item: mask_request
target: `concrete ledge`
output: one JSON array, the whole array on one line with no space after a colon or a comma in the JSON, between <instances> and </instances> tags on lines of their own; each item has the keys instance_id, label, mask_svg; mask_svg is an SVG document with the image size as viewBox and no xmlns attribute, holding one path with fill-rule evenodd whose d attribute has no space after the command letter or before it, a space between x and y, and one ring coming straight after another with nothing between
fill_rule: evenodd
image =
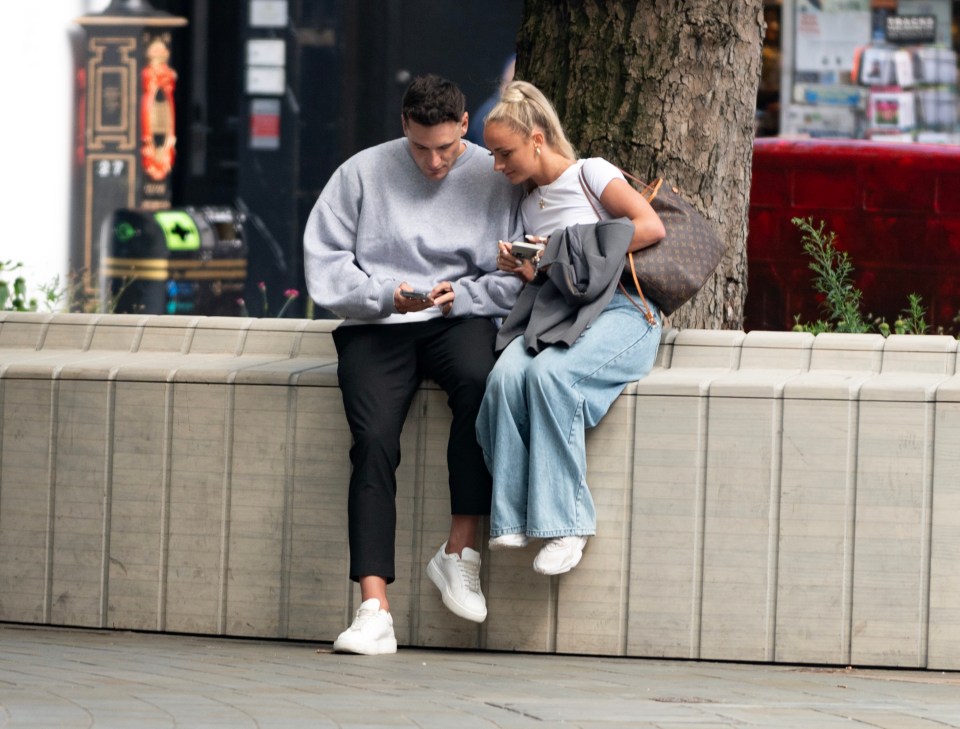
<instances>
[{"instance_id":1,"label":"concrete ledge","mask_svg":"<svg viewBox=\"0 0 960 729\"><path fill-rule=\"evenodd\" d=\"M654 373L628 388L588 440L589 479L598 509L599 529L577 570L558 578L542 578L529 568L536 548L484 555L483 580L490 616L480 627L458 619L443 607L422 568L447 533L445 446L449 417L443 393L427 382L415 401L403 434L404 459L399 473L398 578L390 596L399 643L409 645L752 661L960 669L960 390L956 339L936 337L667 330ZM350 437L342 414L330 321L0 313L0 621L331 641L351 618L359 596L347 579L346 493Z\"/></svg>"}]
</instances>

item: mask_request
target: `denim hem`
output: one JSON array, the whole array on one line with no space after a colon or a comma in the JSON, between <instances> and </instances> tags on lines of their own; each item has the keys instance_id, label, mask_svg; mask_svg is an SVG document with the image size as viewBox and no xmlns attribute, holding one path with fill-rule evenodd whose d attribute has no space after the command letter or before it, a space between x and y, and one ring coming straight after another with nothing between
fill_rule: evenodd
<instances>
[{"instance_id":1,"label":"denim hem","mask_svg":"<svg viewBox=\"0 0 960 729\"><path fill-rule=\"evenodd\" d=\"M581 536L586 537L595 536L595 531L584 532L576 529L556 529L558 530L528 531L526 536L535 538L546 539L570 536Z\"/></svg>"},{"instance_id":2,"label":"denim hem","mask_svg":"<svg viewBox=\"0 0 960 729\"><path fill-rule=\"evenodd\" d=\"M509 527L511 528L490 529L490 537L497 537L515 534L525 534L525 527Z\"/></svg>"}]
</instances>

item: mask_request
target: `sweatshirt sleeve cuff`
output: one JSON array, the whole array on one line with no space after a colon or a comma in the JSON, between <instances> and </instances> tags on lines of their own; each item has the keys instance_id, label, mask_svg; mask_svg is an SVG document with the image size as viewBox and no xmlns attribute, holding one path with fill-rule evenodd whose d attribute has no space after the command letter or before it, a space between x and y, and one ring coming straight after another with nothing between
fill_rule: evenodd
<instances>
[{"instance_id":1,"label":"sweatshirt sleeve cuff","mask_svg":"<svg viewBox=\"0 0 960 729\"><path fill-rule=\"evenodd\" d=\"M394 293L400 282L397 280L389 280L384 283L380 293L380 309L383 314L387 316L397 313L394 301Z\"/></svg>"}]
</instances>

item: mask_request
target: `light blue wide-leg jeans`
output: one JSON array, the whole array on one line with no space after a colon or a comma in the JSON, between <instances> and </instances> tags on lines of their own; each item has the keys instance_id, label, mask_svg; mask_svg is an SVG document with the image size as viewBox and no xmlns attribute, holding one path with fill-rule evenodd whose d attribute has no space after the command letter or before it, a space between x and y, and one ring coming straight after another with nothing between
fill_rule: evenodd
<instances>
[{"instance_id":1,"label":"light blue wide-leg jeans","mask_svg":"<svg viewBox=\"0 0 960 729\"><path fill-rule=\"evenodd\" d=\"M609 304L571 347L551 346L534 356L526 351L520 336L505 348L487 379L486 391L477 422L478 438L494 481L490 528L491 537L520 532L539 538L596 534L596 517L593 501L586 483L585 430L596 426L628 383L642 378L652 370L660 340L659 311L651 304L659 324L651 326L640 311L618 290Z\"/></svg>"}]
</instances>

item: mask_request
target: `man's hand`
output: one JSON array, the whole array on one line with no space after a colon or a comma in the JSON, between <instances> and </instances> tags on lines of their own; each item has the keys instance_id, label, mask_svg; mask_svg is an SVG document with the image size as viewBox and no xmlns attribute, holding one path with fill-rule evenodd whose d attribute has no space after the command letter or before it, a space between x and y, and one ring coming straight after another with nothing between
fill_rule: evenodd
<instances>
[{"instance_id":1,"label":"man's hand","mask_svg":"<svg viewBox=\"0 0 960 729\"><path fill-rule=\"evenodd\" d=\"M444 316L448 315L452 308L455 296L452 284L446 280L437 284L431 291L429 295L435 305L439 307Z\"/></svg>"},{"instance_id":2,"label":"man's hand","mask_svg":"<svg viewBox=\"0 0 960 729\"><path fill-rule=\"evenodd\" d=\"M410 298L403 295L402 291L412 292L413 288L406 282L402 282L395 291L393 296L395 308L398 313L404 314L422 311L434 305L433 295L428 294L427 298Z\"/></svg>"}]
</instances>

